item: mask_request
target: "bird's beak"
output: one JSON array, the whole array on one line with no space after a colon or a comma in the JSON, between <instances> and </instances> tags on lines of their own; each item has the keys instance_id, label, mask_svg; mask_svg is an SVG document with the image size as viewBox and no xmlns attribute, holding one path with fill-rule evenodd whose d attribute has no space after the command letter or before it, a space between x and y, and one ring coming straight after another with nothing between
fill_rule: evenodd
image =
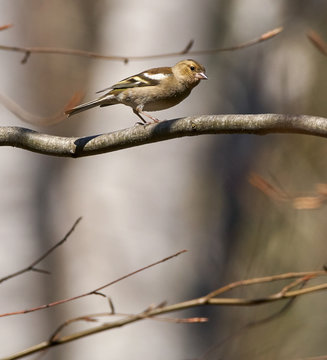
<instances>
[{"instance_id":1,"label":"bird's beak","mask_svg":"<svg viewBox=\"0 0 327 360\"><path fill-rule=\"evenodd\" d=\"M201 73L197 73L195 76L196 78L201 80L202 79L208 79L208 78L202 71Z\"/></svg>"}]
</instances>

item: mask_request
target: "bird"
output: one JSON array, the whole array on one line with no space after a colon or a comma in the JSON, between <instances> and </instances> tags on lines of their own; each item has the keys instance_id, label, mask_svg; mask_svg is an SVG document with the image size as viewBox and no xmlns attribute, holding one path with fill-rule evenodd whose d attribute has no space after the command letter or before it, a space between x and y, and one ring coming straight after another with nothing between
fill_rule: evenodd
<instances>
[{"instance_id":1,"label":"bird","mask_svg":"<svg viewBox=\"0 0 327 360\"><path fill-rule=\"evenodd\" d=\"M142 123L138 124L148 124L149 122L144 119L142 115L150 119L156 124L159 120L144 111L160 111L175 106L189 96L193 88L199 84L201 80L208 79L205 68L197 62L191 59L187 59L178 62L173 67L162 67L149 69L137 74L124 79L113 85L97 92L98 93L106 92L105 94L96 99L67 110L65 113L68 117L97 106L103 107L118 104L123 104L131 107L134 113L141 119Z\"/></svg>"}]
</instances>

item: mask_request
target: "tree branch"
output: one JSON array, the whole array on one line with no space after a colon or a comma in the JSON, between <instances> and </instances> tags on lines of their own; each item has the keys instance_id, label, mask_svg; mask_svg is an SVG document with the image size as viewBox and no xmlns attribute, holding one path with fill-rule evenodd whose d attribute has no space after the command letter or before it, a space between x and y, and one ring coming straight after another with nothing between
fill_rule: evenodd
<instances>
[{"instance_id":1,"label":"tree branch","mask_svg":"<svg viewBox=\"0 0 327 360\"><path fill-rule=\"evenodd\" d=\"M16 103L11 99L0 93L0 103L8 110L15 115L21 120L25 122L33 125L46 126L51 126L59 123L65 120L68 117L64 114L65 110L78 105L83 97L83 92L76 92L65 106L63 110L62 108L58 113L48 117L44 117L32 114L28 112L22 108Z\"/></svg>"},{"instance_id":2,"label":"tree branch","mask_svg":"<svg viewBox=\"0 0 327 360\"><path fill-rule=\"evenodd\" d=\"M124 326L142 320L156 317L160 315L192 308L197 308L205 305L220 306L255 306L262 304L295 298L307 294L327 289L327 283L323 283L309 287L292 290L297 286L307 282L312 279L326 275L326 271L313 271L311 272L287 273L270 276L239 281L232 283L201 297L186 301L170 305L163 304L154 308L151 307L140 313L133 315L128 315L121 319L77 332L72 334L59 337L56 336L24 350L7 357L0 360L10 360L17 359L60 345L95 334L112 329ZM216 296L238 287L283 280L294 279L298 279L283 287L278 291L267 296L258 298L238 298L216 297Z\"/></svg>"},{"instance_id":3,"label":"tree branch","mask_svg":"<svg viewBox=\"0 0 327 360\"><path fill-rule=\"evenodd\" d=\"M313 30L310 30L307 34L308 39L312 42L312 43L323 55L327 56L327 44L321 37L318 33Z\"/></svg>"},{"instance_id":4,"label":"tree branch","mask_svg":"<svg viewBox=\"0 0 327 360\"><path fill-rule=\"evenodd\" d=\"M0 314L0 317L4 317L16 315L20 315L45 309L63 304L69 302L85 297L92 295L101 295L107 297L103 294L100 291L117 283L127 278L135 275L152 267L156 266L182 254L188 251L186 250L181 250L174 254L162 259L141 268L127 274L101 286L97 288L81 294L72 297L59 300L46 304L31 308L8 313L4 313ZM68 234L69 234L75 229L73 227ZM112 302L110 305L113 310ZM42 255L41 260L45 257ZM48 255L49 251L45 254ZM76 222L74 226L77 226Z\"/></svg>"},{"instance_id":5,"label":"tree branch","mask_svg":"<svg viewBox=\"0 0 327 360\"><path fill-rule=\"evenodd\" d=\"M160 54L155 55L135 56L104 55L97 53L88 51L73 49L54 48L42 47L26 47L14 46L0 45L0 50L24 53L25 54L21 62L23 64L27 62L31 54L52 54L69 55L114 61L122 61L127 64L130 61L146 60L153 59L180 56L186 54L193 56L194 55L201 55L227 51L233 51L253 46L276 36L283 31L283 27L278 27L267 32L252 40L233 46L222 48L217 48L193 51L190 51L193 45L194 41L191 39L184 49L180 51ZM8 29L8 26L3 27Z\"/></svg>"},{"instance_id":6,"label":"tree branch","mask_svg":"<svg viewBox=\"0 0 327 360\"><path fill-rule=\"evenodd\" d=\"M8 24L0 26L0 31L9 29L10 28L14 25L11 24Z\"/></svg>"},{"instance_id":7,"label":"tree branch","mask_svg":"<svg viewBox=\"0 0 327 360\"><path fill-rule=\"evenodd\" d=\"M0 127L0 146L12 146L46 155L77 158L116 151L146 144L188 136L194 136L206 134L250 134L263 135L274 133L304 134L323 137L327 137L327 118L304 115L270 114L243 115L237 114L233 115L202 115L164 121L157 124L138 125L125 129L109 133L78 138L74 137L61 137L44 134L28 129L19 127Z\"/></svg>"},{"instance_id":8,"label":"tree branch","mask_svg":"<svg viewBox=\"0 0 327 360\"><path fill-rule=\"evenodd\" d=\"M31 264L24 268L18 271L4 277L0 278L0 284L5 281L29 271L35 271L49 274L49 272L47 271L36 268L36 264L37 265L48 256L57 248L63 244L70 236L71 235L82 218L80 216L75 222L71 228L61 240L54 245L44 253L37 259L32 262Z\"/></svg>"},{"instance_id":9,"label":"tree branch","mask_svg":"<svg viewBox=\"0 0 327 360\"><path fill-rule=\"evenodd\" d=\"M290 204L294 209L299 210L312 210L320 208L327 203L327 184L319 183L315 185L315 193L311 195L306 195L296 196L288 193L278 186L273 185L258 174L252 173L249 177L249 181L251 185L252 185L261 191L271 199L276 201Z\"/></svg>"}]
</instances>

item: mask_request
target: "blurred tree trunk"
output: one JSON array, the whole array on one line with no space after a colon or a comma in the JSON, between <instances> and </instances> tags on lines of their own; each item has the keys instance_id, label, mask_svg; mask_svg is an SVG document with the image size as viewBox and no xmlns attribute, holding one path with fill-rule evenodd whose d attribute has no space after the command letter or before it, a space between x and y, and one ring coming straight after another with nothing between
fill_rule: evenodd
<instances>
[{"instance_id":1,"label":"blurred tree trunk","mask_svg":"<svg viewBox=\"0 0 327 360\"><path fill-rule=\"evenodd\" d=\"M97 51L98 31L102 19L98 4L87 1L79 1L69 2L61 0L59 1L30 1L14 8L20 18L15 26L19 28L19 41L26 46L54 47L67 48L82 48L92 51ZM63 110L63 106L67 103L75 91L85 90L88 86L91 70L91 60L77 57L57 55L36 55L32 54L25 65L21 65L17 62L22 82L17 82L15 92L20 95L18 102L29 111L38 115L46 117ZM59 240L58 234L64 234L67 229L65 224L59 224L56 220L56 211L66 212L67 205L62 196L58 196L58 186L62 180L62 176L70 165L70 161L43 156L33 156L34 169L28 182L31 186L27 189L32 195L33 218L29 226L34 228L35 236L34 241L39 254L43 252ZM57 252L50 257L41 266L51 270L52 275L39 277L32 302L36 304L44 304L63 296L63 279L55 275L62 266L63 259ZM72 123L68 120L51 128L39 127L41 131L62 135L77 134L81 122ZM58 325L60 308L58 312L48 311L43 313L44 329L39 335L40 340L52 332ZM65 349L61 348L47 353L47 358L65 358ZM28 181L22 177L21 182Z\"/></svg>"}]
</instances>

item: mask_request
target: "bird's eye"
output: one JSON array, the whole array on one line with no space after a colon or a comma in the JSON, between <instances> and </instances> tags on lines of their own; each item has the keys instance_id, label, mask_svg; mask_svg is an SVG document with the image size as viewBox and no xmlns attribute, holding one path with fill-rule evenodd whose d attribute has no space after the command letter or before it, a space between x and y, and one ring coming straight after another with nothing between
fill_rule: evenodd
<instances>
[{"instance_id":1,"label":"bird's eye","mask_svg":"<svg viewBox=\"0 0 327 360\"><path fill-rule=\"evenodd\" d=\"M194 66L190 66L190 68L193 72L195 69L195 67Z\"/></svg>"}]
</instances>

